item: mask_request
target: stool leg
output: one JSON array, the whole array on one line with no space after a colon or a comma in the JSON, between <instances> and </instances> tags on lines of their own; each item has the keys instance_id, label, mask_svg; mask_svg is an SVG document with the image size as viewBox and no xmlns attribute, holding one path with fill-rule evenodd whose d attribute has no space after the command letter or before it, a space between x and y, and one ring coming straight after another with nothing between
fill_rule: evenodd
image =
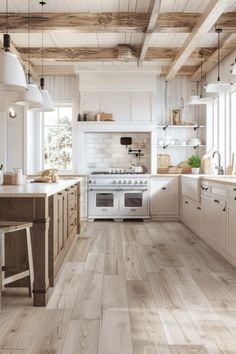
<instances>
[{"instance_id":1,"label":"stool leg","mask_svg":"<svg viewBox=\"0 0 236 354\"><path fill-rule=\"evenodd\" d=\"M1 249L1 263L2 276L2 280L4 279L5 279L5 271L3 270L2 269L5 265L5 236L2 232L0 235ZM1 280L1 289L4 290L6 286L2 285L2 281Z\"/></svg>"},{"instance_id":2,"label":"stool leg","mask_svg":"<svg viewBox=\"0 0 236 354\"><path fill-rule=\"evenodd\" d=\"M31 241L30 228L26 228L27 247L28 253L29 272L29 296L32 297L33 284L34 280L34 272L33 263L32 250Z\"/></svg>"}]
</instances>

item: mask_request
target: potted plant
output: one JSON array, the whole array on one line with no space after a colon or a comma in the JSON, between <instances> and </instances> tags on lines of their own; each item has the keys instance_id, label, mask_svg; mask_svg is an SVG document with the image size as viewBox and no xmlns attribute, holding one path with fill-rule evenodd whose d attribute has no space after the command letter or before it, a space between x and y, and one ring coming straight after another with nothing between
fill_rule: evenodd
<instances>
[{"instance_id":1,"label":"potted plant","mask_svg":"<svg viewBox=\"0 0 236 354\"><path fill-rule=\"evenodd\" d=\"M200 155L194 154L196 155L192 155L188 160L188 162L191 168L192 172L192 174L199 174L201 162L201 160L199 156Z\"/></svg>"}]
</instances>

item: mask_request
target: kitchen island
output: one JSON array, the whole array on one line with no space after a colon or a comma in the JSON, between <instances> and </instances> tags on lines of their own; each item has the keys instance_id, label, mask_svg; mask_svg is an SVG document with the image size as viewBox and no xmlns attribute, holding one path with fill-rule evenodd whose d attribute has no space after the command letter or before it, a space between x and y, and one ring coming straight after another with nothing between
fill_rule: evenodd
<instances>
[{"instance_id":1,"label":"kitchen island","mask_svg":"<svg viewBox=\"0 0 236 354\"><path fill-rule=\"evenodd\" d=\"M31 235L35 276L33 290L33 300L34 306L46 306L48 299L48 288L54 286L55 278L62 265L63 262L77 235L80 231L80 212L79 208L80 188L80 177L71 179L61 180L55 183L32 183L28 180L24 185L18 186L0 186L0 221L23 221L32 222ZM5 251L6 275L8 276L19 271L23 271L27 268L26 249L26 245L24 237L18 237L20 232L13 234L7 234L5 238ZM27 286L26 282L22 280L14 283L12 286Z\"/></svg>"}]
</instances>

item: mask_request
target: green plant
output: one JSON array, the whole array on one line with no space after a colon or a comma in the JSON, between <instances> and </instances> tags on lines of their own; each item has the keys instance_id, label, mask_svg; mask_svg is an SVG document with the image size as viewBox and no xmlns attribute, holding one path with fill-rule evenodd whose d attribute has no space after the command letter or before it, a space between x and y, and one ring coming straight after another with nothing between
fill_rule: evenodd
<instances>
[{"instance_id":1,"label":"green plant","mask_svg":"<svg viewBox=\"0 0 236 354\"><path fill-rule=\"evenodd\" d=\"M201 160L199 156L196 154L194 155L192 155L188 160L188 162L191 168L199 168L201 164Z\"/></svg>"}]
</instances>

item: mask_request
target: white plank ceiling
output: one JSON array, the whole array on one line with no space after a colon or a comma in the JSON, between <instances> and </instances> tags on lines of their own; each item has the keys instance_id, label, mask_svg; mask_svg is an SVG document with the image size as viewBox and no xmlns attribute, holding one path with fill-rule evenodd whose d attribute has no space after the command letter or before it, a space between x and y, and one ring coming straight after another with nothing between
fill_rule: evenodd
<instances>
[{"instance_id":1,"label":"white plank ceiling","mask_svg":"<svg viewBox=\"0 0 236 354\"><path fill-rule=\"evenodd\" d=\"M60 31L52 31L44 33L44 47L56 47L60 48L67 47L87 47L104 48L115 47L120 44L124 44L140 48L143 42L145 33L83 33ZM46 4L44 8L44 12L58 12L62 13L73 12L95 13L114 12L130 12L145 13L149 12L153 0L46 0ZM210 0L161 0L160 13L171 12L200 13L204 12L209 4ZM188 33L154 33L151 37L149 47L166 48L173 48L182 47L189 35ZM28 8L28 0L8 0L10 12L27 12ZM215 48L217 45L217 35L214 33L206 33L199 42L198 47L210 47ZM16 47L27 47L28 43L27 33L11 33L11 37ZM31 33L31 47L41 47L41 33ZM41 12L41 6L38 0L31 0L31 12ZM5 0L0 0L0 12L5 12ZM227 9L227 11L236 11L236 0L233 6L230 0L231 5ZM196 60L188 60L185 65L197 65ZM170 64L170 60L159 60L160 65ZM32 59L32 63L36 65L40 64L40 60ZM53 60L45 60L45 64L53 65ZM222 41L229 35L222 33ZM110 65L112 64L104 62L98 64ZM124 65L124 63L115 63L118 65ZM144 65L151 65L145 61ZM69 63L65 62L66 66Z\"/></svg>"}]
</instances>

